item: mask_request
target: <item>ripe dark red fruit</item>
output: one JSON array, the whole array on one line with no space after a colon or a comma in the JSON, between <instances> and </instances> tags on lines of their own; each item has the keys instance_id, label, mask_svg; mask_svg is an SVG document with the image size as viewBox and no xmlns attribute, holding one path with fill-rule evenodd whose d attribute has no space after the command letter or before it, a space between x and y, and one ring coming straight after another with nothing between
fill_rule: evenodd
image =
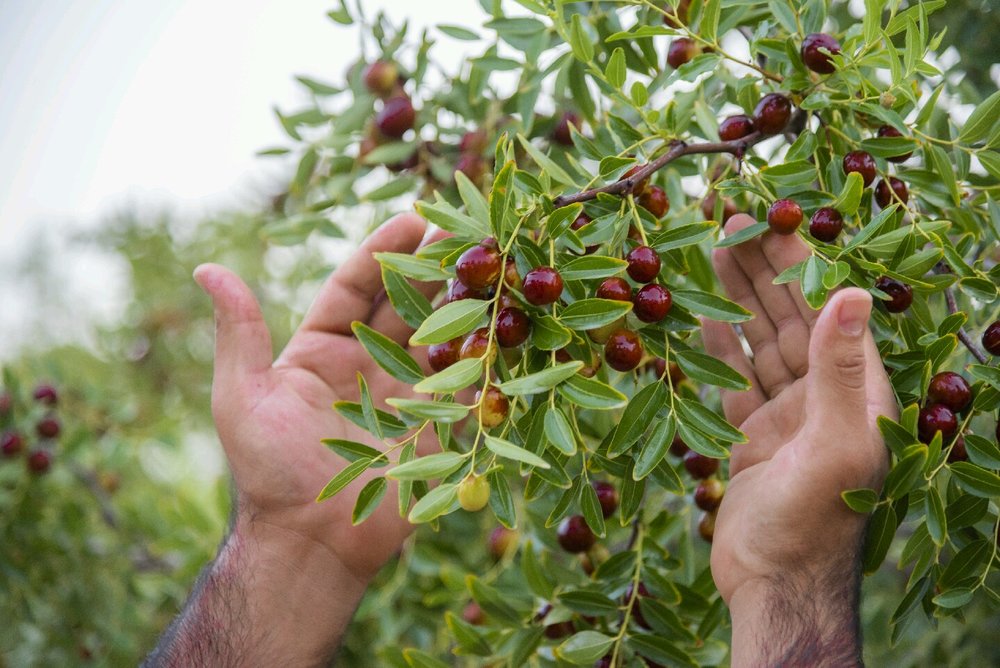
<instances>
[{"instance_id":1,"label":"ripe dark red fruit","mask_svg":"<svg viewBox=\"0 0 1000 668\"><path fill-rule=\"evenodd\" d=\"M485 621L485 615L479 605L475 601L470 601L464 608L462 614L462 619L467 623L474 626L482 625Z\"/></svg>"},{"instance_id":2,"label":"ripe dark red fruit","mask_svg":"<svg viewBox=\"0 0 1000 668\"><path fill-rule=\"evenodd\" d=\"M503 268L500 253L495 249L480 244L467 249L458 259L455 266L456 274L459 280L468 287L476 290L495 285Z\"/></svg>"},{"instance_id":3,"label":"ripe dark red fruit","mask_svg":"<svg viewBox=\"0 0 1000 668\"><path fill-rule=\"evenodd\" d=\"M516 267L516 263L512 260L508 259L505 264L504 271L504 285L520 290L522 283L521 278Z\"/></svg>"},{"instance_id":4,"label":"ripe dark red fruit","mask_svg":"<svg viewBox=\"0 0 1000 668\"><path fill-rule=\"evenodd\" d=\"M36 423L36 432L40 438L49 438L49 439L58 437L61 431L61 425L58 419L53 416L45 416Z\"/></svg>"},{"instance_id":5,"label":"ripe dark red fruit","mask_svg":"<svg viewBox=\"0 0 1000 668\"><path fill-rule=\"evenodd\" d=\"M701 203L701 210L705 220L713 220L717 196L715 192L710 192ZM730 198L723 198L723 205L722 218L721 222L725 223L731 217L738 212L735 202Z\"/></svg>"},{"instance_id":6,"label":"ripe dark red fruit","mask_svg":"<svg viewBox=\"0 0 1000 668\"><path fill-rule=\"evenodd\" d=\"M947 459L948 463L968 460L968 455L966 445L963 436L959 435L956 439L948 453Z\"/></svg>"},{"instance_id":7,"label":"ripe dark red fruit","mask_svg":"<svg viewBox=\"0 0 1000 668\"><path fill-rule=\"evenodd\" d=\"M397 86L399 75L398 68L394 63L382 60L378 60L368 65L365 69L362 76L364 84L371 93L381 96L385 96L392 92Z\"/></svg>"},{"instance_id":8,"label":"ripe dark red fruit","mask_svg":"<svg viewBox=\"0 0 1000 668\"><path fill-rule=\"evenodd\" d=\"M755 129L763 135L769 136L778 134L786 127L790 119L792 106L788 98L778 93L771 93L764 96L758 103L754 111L754 121Z\"/></svg>"},{"instance_id":9,"label":"ripe dark red fruit","mask_svg":"<svg viewBox=\"0 0 1000 668\"><path fill-rule=\"evenodd\" d=\"M485 397L483 397L482 391L477 391L475 400L478 404L482 399L482 404L479 410L479 418L482 425L487 428L491 428L499 425L505 420L509 412L509 401L505 395L497 388L491 385L486 391Z\"/></svg>"},{"instance_id":10,"label":"ripe dark red fruit","mask_svg":"<svg viewBox=\"0 0 1000 668\"><path fill-rule=\"evenodd\" d=\"M841 47L838 41L830 35L823 33L814 33L806 36L802 43L800 51L803 62L807 67L815 72L828 75L836 70L832 59L829 54L819 50L824 49L832 54L841 54Z\"/></svg>"},{"instance_id":11,"label":"ripe dark red fruit","mask_svg":"<svg viewBox=\"0 0 1000 668\"><path fill-rule=\"evenodd\" d=\"M634 183L632 191L633 195L638 196L644 192L649 182L649 177L647 177ZM646 165L634 165L625 172L617 181L623 181L630 178Z\"/></svg>"},{"instance_id":12,"label":"ripe dark red fruit","mask_svg":"<svg viewBox=\"0 0 1000 668\"><path fill-rule=\"evenodd\" d=\"M570 227L574 231L578 230L592 222L592 218L585 213L581 212L573 222ZM585 254L592 254L600 247L597 245L585 246Z\"/></svg>"},{"instance_id":13,"label":"ripe dark red fruit","mask_svg":"<svg viewBox=\"0 0 1000 668\"><path fill-rule=\"evenodd\" d=\"M960 413L968 406L972 399L971 387L964 377L954 372L946 371L937 374L931 378L928 388L927 397L929 403L942 404L946 406L953 412Z\"/></svg>"},{"instance_id":14,"label":"ripe dark red fruit","mask_svg":"<svg viewBox=\"0 0 1000 668\"><path fill-rule=\"evenodd\" d=\"M878 130L876 135L880 138L892 138L903 137L902 133L892 126L888 125L883 125ZM912 151L901 155L886 158L892 162L900 163L904 162L912 156Z\"/></svg>"},{"instance_id":15,"label":"ripe dark red fruit","mask_svg":"<svg viewBox=\"0 0 1000 668\"><path fill-rule=\"evenodd\" d=\"M619 504L619 494L616 488L610 483L602 481L595 481L591 484L595 491L602 510L602 516L606 519L613 515Z\"/></svg>"},{"instance_id":16,"label":"ripe dark red fruit","mask_svg":"<svg viewBox=\"0 0 1000 668\"><path fill-rule=\"evenodd\" d=\"M867 152L858 150L847 153L844 157L842 163L843 171L847 174L854 172L859 173L862 177L864 187L869 187L874 180L876 175L876 164L874 158Z\"/></svg>"},{"instance_id":17,"label":"ripe dark red fruit","mask_svg":"<svg viewBox=\"0 0 1000 668\"><path fill-rule=\"evenodd\" d=\"M563 113L553 129L551 135L552 139L558 143L565 146L572 146L573 144L570 125L575 126L579 132L581 125L579 116L573 112L568 111Z\"/></svg>"},{"instance_id":18,"label":"ripe dark red fruit","mask_svg":"<svg viewBox=\"0 0 1000 668\"><path fill-rule=\"evenodd\" d=\"M34 474L44 474L50 469L52 461L52 455L48 450L41 449L30 452L27 459L27 467L30 472Z\"/></svg>"},{"instance_id":19,"label":"ripe dark red fruit","mask_svg":"<svg viewBox=\"0 0 1000 668\"><path fill-rule=\"evenodd\" d=\"M948 443L956 433L958 426L958 421L953 411L943 404L931 404L921 409L918 418L918 436L922 443L930 443L937 432L941 432L944 443Z\"/></svg>"},{"instance_id":20,"label":"ripe dark red fruit","mask_svg":"<svg viewBox=\"0 0 1000 668\"><path fill-rule=\"evenodd\" d=\"M518 537L517 532L498 525L491 533L489 539L489 551L493 558L498 561L502 559L518 547Z\"/></svg>"},{"instance_id":21,"label":"ripe dark red fruit","mask_svg":"<svg viewBox=\"0 0 1000 668\"><path fill-rule=\"evenodd\" d=\"M689 450L683 457L683 464L688 473L697 479L704 479L708 478L717 472L719 467L719 460L705 456L693 450Z\"/></svg>"},{"instance_id":22,"label":"ripe dark red fruit","mask_svg":"<svg viewBox=\"0 0 1000 668\"><path fill-rule=\"evenodd\" d=\"M1000 319L989 325L984 332L981 341L983 346L991 355L1000 356Z\"/></svg>"},{"instance_id":23,"label":"ripe dark red fruit","mask_svg":"<svg viewBox=\"0 0 1000 668\"><path fill-rule=\"evenodd\" d=\"M667 61L672 68L676 69L689 62L698 54L699 50L697 45L693 39L683 37L674 39L668 48Z\"/></svg>"},{"instance_id":24,"label":"ripe dark red fruit","mask_svg":"<svg viewBox=\"0 0 1000 668\"><path fill-rule=\"evenodd\" d=\"M699 508L706 511L712 511L718 508L723 498L725 488L722 482L715 478L709 478L701 481L696 488L694 494L695 505Z\"/></svg>"},{"instance_id":25,"label":"ripe dark red fruit","mask_svg":"<svg viewBox=\"0 0 1000 668\"><path fill-rule=\"evenodd\" d=\"M897 178L889 176L888 182L884 179L880 180L876 186L874 192L876 201L880 208L886 208L897 199L905 205L908 201L908 190L904 182ZM892 194L895 193L895 198Z\"/></svg>"},{"instance_id":26,"label":"ripe dark red fruit","mask_svg":"<svg viewBox=\"0 0 1000 668\"><path fill-rule=\"evenodd\" d=\"M455 165L455 172L460 172L465 175L468 179L474 183L480 183L487 170L487 166L486 162L480 155L473 153L462 153Z\"/></svg>"},{"instance_id":27,"label":"ripe dark red fruit","mask_svg":"<svg viewBox=\"0 0 1000 668\"><path fill-rule=\"evenodd\" d=\"M375 123L381 133L385 136L399 139L414 126L415 112L410 98L401 95L387 99L384 103L382 109L376 114Z\"/></svg>"},{"instance_id":28,"label":"ripe dark red fruit","mask_svg":"<svg viewBox=\"0 0 1000 668\"><path fill-rule=\"evenodd\" d=\"M642 613L639 599L642 597L649 597L652 595L644 584L641 581L638 585L637 593L633 584L629 586L624 595L624 603L627 605L632 601L633 593L636 592L635 600L632 609L632 617L638 624L644 628L649 628L649 625Z\"/></svg>"},{"instance_id":29,"label":"ripe dark red fruit","mask_svg":"<svg viewBox=\"0 0 1000 668\"><path fill-rule=\"evenodd\" d=\"M604 279L597 289L595 295L597 298L628 302L632 300L632 289L625 279L618 277L612 277Z\"/></svg>"},{"instance_id":30,"label":"ripe dark red fruit","mask_svg":"<svg viewBox=\"0 0 1000 668\"><path fill-rule=\"evenodd\" d=\"M713 543L716 516L715 512L706 512L700 519L698 525L699 536L708 543Z\"/></svg>"},{"instance_id":31,"label":"ripe dark red fruit","mask_svg":"<svg viewBox=\"0 0 1000 668\"><path fill-rule=\"evenodd\" d=\"M526 274L523 280L522 291L526 300L532 304L540 306L547 305L558 301L563 289L563 280L558 271L551 267L541 266L533 269Z\"/></svg>"},{"instance_id":32,"label":"ripe dark red fruit","mask_svg":"<svg viewBox=\"0 0 1000 668\"><path fill-rule=\"evenodd\" d=\"M610 334L605 344L605 359L610 367L618 371L625 372L635 369L640 362L644 351L640 338L634 331L619 329Z\"/></svg>"},{"instance_id":33,"label":"ripe dark red fruit","mask_svg":"<svg viewBox=\"0 0 1000 668\"><path fill-rule=\"evenodd\" d=\"M639 289L633 298L633 312L638 319L644 322L651 323L658 322L664 319L672 307L672 296L669 290L659 284L648 284Z\"/></svg>"},{"instance_id":34,"label":"ripe dark red fruit","mask_svg":"<svg viewBox=\"0 0 1000 668\"><path fill-rule=\"evenodd\" d=\"M661 218L669 211L670 205L669 199L664 189L654 185L655 186L648 186L637 199L638 204L646 209L656 218Z\"/></svg>"},{"instance_id":35,"label":"ripe dark red fruit","mask_svg":"<svg viewBox=\"0 0 1000 668\"><path fill-rule=\"evenodd\" d=\"M679 435L675 435L669 448L669 452L673 455L677 457L683 458L690 450L687 445Z\"/></svg>"},{"instance_id":36,"label":"ripe dark red fruit","mask_svg":"<svg viewBox=\"0 0 1000 668\"><path fill-rule=\"evenodd\" d=\"M0 437L0 452L5 457L9 458L17 455L23 450L23 440L18 432L12 431L6 431Z\"/></svg>"},{"instance_id":37,"label":"ripe dark red fruit","mask_svg":"<svg viewBox=\"0 0 1000 668\"><path fill-rule=\"evenodd\" d=\"M58 393L54 386L47 384L40 384L33 390L33 398L40 403L51 406L58 404Z\"/></svg>"},{"instance_id":38,"label":"ripe dark red fruit","mask_svg":"<svg viewBox=\"0 0 1000 668\"><path fill-rule=\"evenodd\" d=\"M459 355L460 359L471 359L480 358L490 353L490 364L496 354L496 347L489 345L489 329L484 327L474 331L467 336L462 345Z\"/></svg>"},{"instance_id":39,"label":"ripe dark red fruit","mask_svg":"<svg viewBox=\"0 0 1000 668\"><path fill-rule=\"evenodd\" d=\"M480 154L488 147L488 138L485 130L480 129L467 132L461 137L458 147L460 153L469 153Z\"/></svg>"},{"instance_id":40,"label":"ripe dark red fruit","mask_svg":"<svg viewBox=\"0 0 1000 668\"><path fill-rule=\"evenodd\" d=\"M835 241L843 229L844 222L842 216L836 209L829 207L822 207L815 212L810 221L809 230L811 235L818 240L829 243Z\"/></svg>"},{"instance_id":41,"label":"ripe dark red fruit","mask_svg":"<svg viewBox=\"0 0 1000 668\"><path fill-rule=\"evenodd\" d=\"M447 295L446 299L448 303L464 299L481 299L486 296L479 290L471 288L458 279L453 279L449 284Z\"/></svg>"},{"instance_id":42,"label":"ripe dark red fruit","mask_svg":"<svg viewBox=\"0 0 1000 668\"><path fill-rule=\"evenodd\" d=\"M517 347L528 338L531 330L531 323L529 318L523 310L516 308L502 308L497 315L496 330L496 339L501 347Z\"/></svg>"},{"instance_id":43,"label":"ripe dark red fruit","mask_svg":"<svg viewBox=\"0 0 1000 668\"><path fill-rule=\"evenodd\" d=\"M443 343L430 345L427 350L428 361L433 371L438 372L442 371L458 361L463 341L461 337L457 337Z\"/></svg>"},{"instance_id":44,"label":"ripe dark red fruit","mask_svg":"<svg viewBox=\"0 0 1000 668\"><path fill-rule=\"evenodd\" d=\"M883 300L883 304L889 313L900 313L908 309L912 303L913 295L911 286L889 277L883 276L876 280L875 287L890 296L890 300Z\"/></svg>"},{"instance_id":45,"label":"ripe dark red fruit","mask_svg":"<svg viewBox=\"0 0 1000 668\"><path fill-rule=\"evenodd\" d=\"M734 141L742 138L750 134L754 131L754 126L753 119L743 114L739 114L725 118L719 126L719 135L721 140L726 141Z\"/></svg>"},{"instance_id":46,"label":"ripe dark red fruit","mask_svg":"<svg viewBox=\"0 0 1000 668\"><path fill-rule=\"evenodd\" d=\"M644 245L634 248L624 257L628 264L626 271L631 278L639 283L648 283L654 280L659 273L661 266L661 261L659 256L653 248Z\"/></svg>"},{"instance_id":47,"label":"ripe dark red fruit","mask_svg":"<svg viewBox=\"0 0 1000 668\"><path fill-rule=\"evenodd\" d=\"M767 222L771 230L775 233L783 235L789 235L795 233L803 219L803 213L801 208L795 201L788 199L779 199L774 202L769 209L767 215Z\"/></svg>"},{"instance_id":48,"label":"ripe dark red fruit","mask_svg":"<svg viewBox=\"0 0 1000 668\"><path fill-rule=\"evenodd\" d=\"M548 639L558 639L572 634L575 630L571 620L566 620L551 624L545 625L543 633ZM534 618L535 622L540 622L545 619L552 609L551 603L545 603L539 609Z\"/></svg>"},{"instance_id":49,"label":"ripe dark red fruit","mask_svg":"<svg viewBox=\"0 0 1000 668\"><path fill-rule=\"evenodd\" d=\"M580 553L589 550L596 541L596 537L587 524L583 516L577 515L564 518L557 528L557 539L561 547L569 553Z\"/></svg>"}]
</instances>

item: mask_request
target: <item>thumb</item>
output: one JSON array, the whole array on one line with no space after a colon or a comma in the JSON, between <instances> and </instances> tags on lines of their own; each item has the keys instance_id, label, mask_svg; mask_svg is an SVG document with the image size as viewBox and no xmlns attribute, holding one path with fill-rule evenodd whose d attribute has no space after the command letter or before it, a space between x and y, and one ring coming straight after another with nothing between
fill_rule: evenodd
<instances>
[{"instance_id":1,"label":"thumb","mask_svg":"<svg viewBox=\"0 0 1000 668\"><path fill-rule=\"evenodd\" d=\"M243 380L246 376L266 370L272 364L272 353L270 336L257 300L247 285L235 274L224 267L214 264L202 264L194 270L194 280L212 298L215 314L216 327L215 354L215 378L217 384L226 385Z\"/></svg>"},{"instance_id":2,"label":"thumb","mask_svg":"<svg viewBox=\"0 0 1000 668\"><path fill-rule=\"evenodd\" d=\"M848 411L857 410L859 415L866 415L866 353L865 344L872 305L872 296L860 288L848 288L835 293L816 321L810 341L808 387L811 406L839 406Z\"/></svg>"}]
</instances>

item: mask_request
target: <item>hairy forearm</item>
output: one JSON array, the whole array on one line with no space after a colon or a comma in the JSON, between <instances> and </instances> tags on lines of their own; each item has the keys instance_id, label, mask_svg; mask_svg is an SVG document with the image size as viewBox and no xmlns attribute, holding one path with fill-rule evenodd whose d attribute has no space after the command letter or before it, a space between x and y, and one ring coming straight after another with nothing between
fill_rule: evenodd
<instances>
[{"instance_id":1,"label":"hairy forearm","mask_svg":"<svg viewBox=\"0 0 1000 668\"><path fill-rule=\"evenodd\" d=\"M863 665L858 607L860 592L860 572L857 564L848 563L807 578L784 578L766 583L755 583L743 588L734 595L730 605L733 618L733 668L775 666L843 667Z\"/></svg>"},{"instance_id":2,"label":"hairy forearm","mask_svg":"<svg viewBox=\"0 0 1000 668\"><path fill-rule=\"evenodd\" d=\"M239 522L222 547L217 558L203 573L181 615L174 621L144 665L150 668L204 666L221 667L282 665L286 668L328 665L365 587L316 546L272 527L248 526Z\"/></svg>"}]
</instances>

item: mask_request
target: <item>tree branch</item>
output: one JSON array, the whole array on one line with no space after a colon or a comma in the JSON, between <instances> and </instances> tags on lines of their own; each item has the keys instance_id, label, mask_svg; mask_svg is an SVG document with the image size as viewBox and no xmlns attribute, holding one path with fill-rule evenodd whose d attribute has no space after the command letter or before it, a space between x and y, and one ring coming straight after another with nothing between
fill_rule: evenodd
<instances>
[{"instance_id":1,"label":"tree branch","mask_svg":"<svg viewBox=\"0 0 1000 668\"><path fill-rule=\"evenodd\" d=\"M604 186L569 195L558 196L554 201L554 206L558 208L579 202L583 202L595 199L601 193L624 196L634 192L635 186L669 163L685 155L728 153L740 159L745 155L747 149L767 137L756 131L740 139L726 142L711 142L691 144L678 140L671 142L669 150L640 169L635 174Z\"/></svg>"},{"instance_id":2,"label":"tree branch","mask_svg":"<svg viewBox=\"0 0 1000 668\"><path fill-rule=\"evenodd\" d=\"M982 364L989 364L989 359L986 355L975 343L963 327L960 327L957 333L957 337L977 360ZM955 297L951 287L944 289L945 297L949 314L954 314L959 311Z\"/></svg>"}]
</instances>

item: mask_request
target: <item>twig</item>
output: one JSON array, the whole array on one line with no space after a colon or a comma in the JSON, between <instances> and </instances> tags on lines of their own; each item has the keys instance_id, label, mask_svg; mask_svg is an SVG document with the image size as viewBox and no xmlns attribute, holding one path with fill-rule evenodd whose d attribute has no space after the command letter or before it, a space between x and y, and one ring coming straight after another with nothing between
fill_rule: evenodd
<instances>
[{"instance_id":1,"label":"twig","mask_svg":"<svg viewBox=\"0 0 1000 668\"><path fill-rule=\"evenodd\" d=\"M558 208L579 202L593 200L601 193L624 196L633 192L635 186L669 163L685 155L728 153L742 159L747 149L767 137L756 131L740 139L726 142L712 142L689 144L679 140L671 142L669 150L628 177L602 187L591 189L570 195L558 196L554 201L554 206Z\"/></svg>"},{"instance_id":2,"label":"twig","mask_svg":"<svg viewBox=\"0 0 1000 668\"><path fill-rule=\"evenodd\" d=\"M963 327L960 327L957 333L957 337L977 360L982 364L989 364L989 359L986 355L975 343ZM951 287L944 289L945 297L949 314L954 314L959 311L955 297Z\"/></svg>"}]
</instances>

